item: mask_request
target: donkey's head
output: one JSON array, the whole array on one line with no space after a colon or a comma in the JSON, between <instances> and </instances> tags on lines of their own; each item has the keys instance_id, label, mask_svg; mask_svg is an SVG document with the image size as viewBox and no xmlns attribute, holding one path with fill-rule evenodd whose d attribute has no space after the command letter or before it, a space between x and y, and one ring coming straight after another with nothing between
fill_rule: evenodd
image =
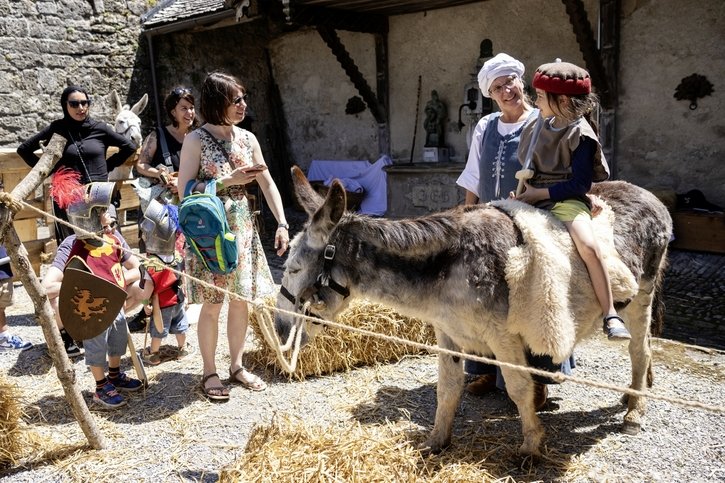
<instances>
[{"instance_id":1,"label":"donkey's head","mask_svg":"<svg viewBox=\"0 0 725 483\"><path fill-rule=\"evenodd\" d=\"M140 147L142 141L141 122L139 115L147 105L148 101L148 95L144 94L142 98L135 104L131 107L127 104L123 105L116 91L114 89L111 94L111 102L113 110L116 114L114 125L114 130Z\"/></svg>"},{"instance_id":2,"label":"donkey's head","mask_svg":"<svg viewBox=\"0 0 725 483\"><path fill-rule=\"evenodd\" d=\"M346 206L346 196L344 188L340 182L335 179L324 199L316 193L298 167L293 167L292 173L295 192L300 203L310 218L304 230L297 234L291 243L282 281L282 286L277 301L277 308L286 311L277 313L275 324L277 333L283 343L296 331L302 330L302 343L318 333L322 326L287 313L291 312L331 320L344 308L346 299L349 294L347 277L335 262L337 247L330 243L330 236L342 217Z\"/></svg>"}]
</instances>

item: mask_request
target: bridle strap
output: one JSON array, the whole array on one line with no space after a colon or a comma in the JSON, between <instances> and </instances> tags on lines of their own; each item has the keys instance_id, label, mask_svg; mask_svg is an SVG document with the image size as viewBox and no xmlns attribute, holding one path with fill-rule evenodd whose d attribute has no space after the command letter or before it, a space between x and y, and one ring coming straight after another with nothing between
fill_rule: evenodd
<instances>
[{"instance_id":1,"label":"bridle strap","mask_svg":"<svg viewBox=\"0 0 725 483\"><path fill-rule=\"evenodd\" d=\"M280 293L281 295L295 306L297 305L296 297L290 293L288 289L283 285L281 285L280 288Z\"/></svg>"},{"instance_id":2,"label":"bridle strap","mask_svg":"<svg viewBox=\"0 0 725 483\"><path fill-rule=\"evenodd\" d=\"M344 298L346 298L351 294L348 288L341 285L332 278L327 278L327 283L321 282L322 274L321 274L314 285L314 287L318 289L322 287L328 287L336 292Z\"/></svg>"},{"instance_id":3,"label":"bridle strap","mask_svg":"<svg viewBox=\"0 0 725 483\"><path fill-rule=\"evenodd\" d=\"M344 298L347 298L350 294L350 290L337 282L331 277L332 264L336 251L335 245L328 244L325 248L323 256L324 256L323 267L321 272L318 276L313 287L318 290L323 287L327 287L336 292ZM280 286L280 294L297 308L303 305L307 300L301 297L296 297L283 285Z\"/></svg>"},{"instance_id":4,"label":"bridle strap","mask_svg":"<svg viewBox=\"0 0 725 483\"><path fill-rule=\"evenodd\" d=\"M330 288L345 298L347 298L350 294L349 289L341 285L334 280L331 275L332 263L336 253L336 249L335 245L327 244L324 250L323 256L324 258L322 271L318 276L316 281L314 287L318 289L322 287L328 287Z\"/></svg>"}]
</instances>

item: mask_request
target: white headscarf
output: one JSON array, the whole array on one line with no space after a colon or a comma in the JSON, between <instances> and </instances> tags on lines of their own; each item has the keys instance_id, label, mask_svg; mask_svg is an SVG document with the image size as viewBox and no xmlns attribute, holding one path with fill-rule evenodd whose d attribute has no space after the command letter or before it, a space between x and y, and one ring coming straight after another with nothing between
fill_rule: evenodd
<instances>
[{"instance_id":1,"label":"white headscarf","mask_svg":"<svg viewBox=\"0 0 725 483\"><path fill-rule=\"evenodd\" d=\"M494 57L485 62L478 74L478 82L483 96L490 97L489 90L491 85L496 78L503 76L516 75L520 77L523 76L525 69L523 63L504 53L499 53Z\"/></svg>"}]
</instances>

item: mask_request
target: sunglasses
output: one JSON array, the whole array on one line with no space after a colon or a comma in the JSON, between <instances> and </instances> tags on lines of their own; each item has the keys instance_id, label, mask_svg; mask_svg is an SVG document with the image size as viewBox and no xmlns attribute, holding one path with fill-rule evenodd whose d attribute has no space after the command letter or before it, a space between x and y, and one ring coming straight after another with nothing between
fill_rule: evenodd
<instances>
[{"instance_id":1,"label":"sunglasses","mask_svg":"<svg viewBox=\"0 0 725 483\"><path fill-rule=\"evenodd\" d=\"M78 108L81 106L85 107L91 105L91 100L79 100L81 101L74 100L70 100L67 102L70 107L74 108Z\"/></svg>"},{"instance_id":2,"label":"sunglasses","mask_svg":"<svg viewBox=\"0 0 725 483\"><path fill-rule=\"evenodd\" d=\"M189 88L178 87L173 90L172 93L177 96L180 97L184 95L191 94L191 89Z\"/></svg>"},{"instance_id":3,"label":"sunglasses","mask_svg":"<svg viewBox=\"0 0 725 483\"><path fill-rule=\"evenodd\" d=\"M243 102L242 101L246 102L248 100L249 96L250 95L246 93L242 95L237 97L232 101L233 103L234 104L238 106L239 105Z\"/></svg>"}]
</instances>

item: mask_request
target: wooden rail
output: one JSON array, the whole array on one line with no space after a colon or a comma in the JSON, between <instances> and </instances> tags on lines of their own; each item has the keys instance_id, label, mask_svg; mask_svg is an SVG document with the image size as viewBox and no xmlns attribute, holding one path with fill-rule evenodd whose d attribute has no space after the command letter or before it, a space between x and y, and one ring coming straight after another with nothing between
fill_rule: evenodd
<instances>
[{"instance_id":1,"label":"wooden rail","mask_svg":"<svg viewBox=\"0 0 725 483\"><path fill-rule=\"evenodd\" d=\"M14 216L14 226L20 240L28 252L28 257L35 274L39 277L41 264L51 262L57 248L54 233L54 221L27 207ZM129 180L115 181L121 193L121 205L117 212L120 231L133 249L138 246L138 231L136 219L132 212L139 210L139 200L132 187ZM0 179L3 183L5 191L10 192L30 173L31 169L17 153L13 148L0 148ZM47 213L52 213L52 204L48 196L48 179L26 198L26 202Z\"/></svg>"}]
</instances>

